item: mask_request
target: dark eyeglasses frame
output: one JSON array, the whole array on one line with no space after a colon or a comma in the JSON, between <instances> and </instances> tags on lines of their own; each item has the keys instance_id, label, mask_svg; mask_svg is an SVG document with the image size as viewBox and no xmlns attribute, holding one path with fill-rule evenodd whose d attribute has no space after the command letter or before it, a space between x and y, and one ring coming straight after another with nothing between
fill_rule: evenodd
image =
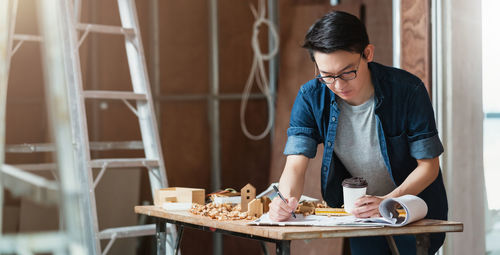
<instances>
[{"instance_id":1,"label":"dark eyeglasses frame","mask_svg":"<svg viewBox=\"0 0 500 255\"><path fill-rule=\"evenodd\" d=\"M363 57L363 53L360 54L360 59L357 66L355 70L344 72L338 75L328 76L323 76L317 75L318 80L322 83L326 85L335 83L338 78L343 80L346 81L352 80L356 78L357 78L357 72L358 72L361 60ZM351 78L343 78L343 76L353 73L354 73L354 76ZM331 82L326 82L324 79L326 78L333 78L333 81ZM316 68L319 69L317 66L316 62Z\"/></svg>"}]
</instances>

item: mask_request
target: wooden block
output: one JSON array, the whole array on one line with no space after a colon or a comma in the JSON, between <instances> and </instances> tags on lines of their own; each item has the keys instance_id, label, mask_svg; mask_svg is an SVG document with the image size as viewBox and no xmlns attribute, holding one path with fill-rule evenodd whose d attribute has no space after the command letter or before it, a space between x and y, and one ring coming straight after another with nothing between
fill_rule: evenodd
<instances>
[{"instance_id":1,"label":"wooden block","mask_svg":"<svg viewBox=\"0 0 500 255\"><path fill-rule=\"evenodd\" d=\"M248 210L248 206L249 202L256 198L256 191L255 187L250 184L246 184L241 190L241 210L242 212L246 212Z\"/></svg>"},{"instance_id":2,"label":"wooden block","mask_svg":"<svg viewBox=\"0 0 500 255\"><path fill-rule=\"evenodd\" d=\"M164 197L163 200L163 202L178 202L177 199L177 197Z\"/></svg>"},{"instance_id":3,"label":"wooden block","mask_svg":"<svg viewBox=\"0 0 500 255\"><path fill-rule=\"evenodd\" d=\"M263 204L261 200L262 199L254 199L248 203L248 214L249 216L260 217L263 213Z\"/></svg>"},{"instance_id":4,"label":"wooden block","mask_svg":"<svg viewBox=\"0 0 500 255\"><path fill-rule=\"evenodd\" d=\"M270 198L266 196L265 196L261 198L261 201L263 205L263 213L267 213L269 210L269 205L271 202Z\"/></svg>"},{"instance_id":5,"label":"wooden block","mask_svg":"<svg viewBox=\"0 0 500 255\"><path fill-rule=\"evenodd\" d=\"M161 207L163 203L168 202L191 203L197 203L203 205L205 204L205 190L203 189L187 188L177 187L168 188L160 189L155 190L154 201L155 206Z\"/></svg>"}]
</instances>

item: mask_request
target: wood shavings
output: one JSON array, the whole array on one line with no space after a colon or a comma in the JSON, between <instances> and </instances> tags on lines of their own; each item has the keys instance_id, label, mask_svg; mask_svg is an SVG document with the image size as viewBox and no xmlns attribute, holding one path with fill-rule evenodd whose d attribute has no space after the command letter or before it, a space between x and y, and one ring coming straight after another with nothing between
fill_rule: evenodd
<instances>
[{"instance_id":1,"label":"wood shavings","mask_svg":"<svg viewBox=\"0 0 500 255\"><path fill-rule=\"evenodd\" d=\"M329 207L325 201L320 202L322 203L304 201L300 203L295 211L296 214L303 214L304 216L311 215L316 215L337 216L343 216L350 215L342 208L333 208Z\"/></svg>"},{"instance_id":2,"label":"wood shavings","mask_svg":"<svg viewBox=\"0 0 500 255\"><path fill-rule=\"evenodd\" d=\"M316 208L316 204L317 203L304 201L304 202L299 203L295 211L295 214L302 214L305 216L314 214L315 208Z\"/></svg>"},{"instance_id":3,"label":"wood shavings","mask_svg":"<svg viewBox=\"0 0 500 255\"><path fill-rule=\"evenodd\" d=\"M205 205L195 204L191 207L190 212L196 215L200 215L202 216L209 217L212 219L223 221L228 220L255 220L256 218L251 216L246 212L240 212L241 206L239 205L234 206L230 204L219 204L209 203Z\"/></svg>"},{"instance_id":4,"label":"wood shavings","mask_svg":"<svg viewBox=\"0 0 500 255\"><path fill-rule=\"evenodd\" d=\"M326 202L327 201L323 201L320 203L316 204L316 208L329 208L329 207Z\"/></svg>"}]
</instances>

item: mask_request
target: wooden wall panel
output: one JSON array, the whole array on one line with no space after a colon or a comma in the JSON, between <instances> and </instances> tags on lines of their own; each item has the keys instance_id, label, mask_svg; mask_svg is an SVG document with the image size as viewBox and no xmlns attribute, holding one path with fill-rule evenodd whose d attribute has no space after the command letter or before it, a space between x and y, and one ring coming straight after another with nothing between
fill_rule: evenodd
<instances>
[{"instance_id":1,"label":"wooden wall panel","mask_svg":"<svg viewBox=\"0 0 500 255\"><path fill-rule=\"evenodd\" d=\"M393 64L393 45L392 39L393 35L392 22L392 0L363 0L361 5L364 5L365 15L365 23L370 41L375 47L375 52L374 61L385 65L392 66Z\"/></svg>"},{"instance_id":2,"label":"wooden wall panel","mask_svg":"<svg viewBox=\"0 0 500 255\"><path fill-rule=\"evenodd\" d=\"M209 69L208 65L209 59L208 5L208 1L201 0L183 1L167 0L169 1L159 1L160 25L160 57L161 95L176 95L184 93L208 93ZM143 40L148 41L147 33L147 29L143 29L144 33ZM147 28L147 23L143 22L143 28Z\"/></svg>"},{"instance_id":3,"label":"wooden wall panel","mask_svg":"<svg viewBox=\"0 0 500 255\"><path fill-rule=\"evenodd\" d=\"M209 84L209 28L208 1L175 1L160 1L160 61L161 95L166 96L193 94L206 94L210 91ZM170 186L181 186L205 188L207 192L211 192L211 168L208 105L206 100L177 101L167 100L161 102L161 138ZM260 191L267 187L270 156L270 137L256 142L245 137L241 131L239 117L240 100L221 100L220 105L220 127L222 188L230 187L238 189L250 182ZM220 93L242 93L252 62L252 52L250 44L253 20L248 1L218 0L219 60ZM183 234L182 254L210 254L212 250L212 234L195 231L188 231ZM267 111L265 100L250 100L247 111L247 122L249 130L253 133L260 132L266 127ZM224 254L233 254L244 250L251 254L260 252L260 244L239 238L233 238L224 236ZM196 240L201 245L193 245L192 240ZM267 39L265 29L262 36ZM149 38L143 34L146 42Z\"/></svg>"},{"instance_id":4,"label":"wooden wall panel","mask_svg":"<svg viewBox=\"0 0 500 255\"><path fill-rule=\"evenodd\" d=\"M424 83L430 95L431 93L431 44L430 13L430 1L406 0L408 1L401 1L401 67L419 77Z\"/></svg>"},{"instance_id":5,"label":"wooden wall panel","mask_svg":"<svg viewBox=\"0 0 500 255\"><path fill-rule=\"evenodd\" d=\"M251 140L244 136L239 125L239 112L240 100L236 101L228 101L221 103L221 115L225 121L221 123L222 175L222 183L224 187L233 187L240 189L248 183L251 183L256 189L258 193L265 190L269 184L269 168L271 146L270 148L269 138L257 141ZM265 100L252 100L248 106L247 115L247 123L248 129L253 133L261 132L267 123L267 104Z\"/></svg>"},{"instance_id":6,"label":"wooden wall panel","mask_svg":"<svg viewBox=\"0 0 500 255\"><path fill-rule=\"evenodd\" d=\"M167 170L169 186L195 187L210 190L210 171L209 136L202 130L208 130L208 120L204 102L167 102L162 104L161 121L162 131L162 142Z\"/></svg>"},{"instance_id":7,"label":"wooden wall panel","mask_svg":"<svg viewBox=\"0 0 500 255\"><path fill-rule=\"evenodd\" d=\"M221 93L241 93L247 80L250 70L253 58L253 52L251 46L251 42L253 31L253 26L254 18L249 7L250 3L257 7L257 1L245 1L219 0L219 31L220 63L220 89ZM260 30L259 39L267 39L267 26L261 26ZM267 40L261 46L263 52L267 52ZM253 87L256 88L256 83Z\"/></svg>"}]
</instances>

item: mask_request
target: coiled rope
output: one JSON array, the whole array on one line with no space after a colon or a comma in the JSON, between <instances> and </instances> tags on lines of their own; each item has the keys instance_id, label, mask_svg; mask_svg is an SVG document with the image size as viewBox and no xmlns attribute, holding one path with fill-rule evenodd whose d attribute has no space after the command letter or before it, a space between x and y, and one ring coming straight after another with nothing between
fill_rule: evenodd
<instances>
[{"instance_id":1,"label":"coiled rope","mask_svg":"<svg viewBox=\"0 0 500 255\"><path fill-rule=\"evenodd\" d=\"M252 5L249 6L256 20L253 25L253 34L251 44L254 54L252 66L243 92L240 110L240 122L243 133L249 138L253 140L258 140L262 139L269 134L270 130L271 130L274 117L274 112L271 107L274 107L272 95L269 86L269 81L265 74L264 61L268 61L278 54L279 37L275 25L269 20L265 18L265 0L259 0L258 5L258 10ZM268 120L267 125L264 131L257 135L253 135L248 131L245 119L245 113L252 86L254 81L266 99L268 107ZM270 32L271 39L274 41L274 47L270 49L268 54L263 54L261 51L258 38L259 34L259 27L262 25L267 25Z\"/></svg>"}]
</instances>

